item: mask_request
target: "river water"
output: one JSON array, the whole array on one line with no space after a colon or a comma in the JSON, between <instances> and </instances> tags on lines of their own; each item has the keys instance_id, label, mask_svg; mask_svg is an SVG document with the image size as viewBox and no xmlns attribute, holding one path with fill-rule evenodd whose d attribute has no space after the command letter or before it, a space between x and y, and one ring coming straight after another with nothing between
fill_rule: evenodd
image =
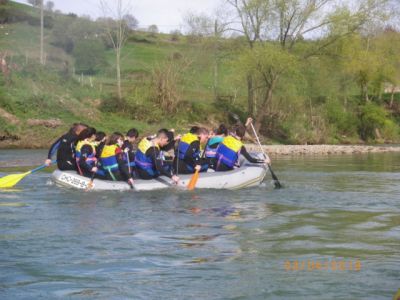
<instances>
[{"instance_id":1,"label":"river water","mask_svg":"<svg viewBox=\"0 0 400 300\"><path fill-rule=\"evenodd\" d=\"M60 188L50 183L48 172L35 173L27 177L11 190L0 190L0 299L55 299L59 298L80 299L349 299L391 299L400 287L400 154L360 154L340 156L279 157L273 163L274 171L286 188L274 190L269 176L260 187L236 191L197 190L192 192L170 190L138 193L131 192L87 193ZM0 155L0 167L36 162L46 155L43 151L21 151L1 150ZM6 175L3 167L0 176Z\"/></svg>"}]
</instances>

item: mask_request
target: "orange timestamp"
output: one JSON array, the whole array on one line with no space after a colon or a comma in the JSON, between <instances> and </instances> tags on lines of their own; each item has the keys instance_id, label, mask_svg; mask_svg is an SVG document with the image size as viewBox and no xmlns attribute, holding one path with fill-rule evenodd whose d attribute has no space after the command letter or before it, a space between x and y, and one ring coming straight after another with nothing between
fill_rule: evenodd
<instances>
[{"instance_id":1,"label":"orange timestamp","mask_svg":"<svg viewBox=\"0 0 400 300\"><path fill-rule=\"evenodd\" d=\"M360 271L362 267L361 261L358 259L354 260L328 260L324 261L314 260L286 260L284 263L284 269L287 271L314 271L318 270L327 271Z\"/></svg>"}]
</instances>

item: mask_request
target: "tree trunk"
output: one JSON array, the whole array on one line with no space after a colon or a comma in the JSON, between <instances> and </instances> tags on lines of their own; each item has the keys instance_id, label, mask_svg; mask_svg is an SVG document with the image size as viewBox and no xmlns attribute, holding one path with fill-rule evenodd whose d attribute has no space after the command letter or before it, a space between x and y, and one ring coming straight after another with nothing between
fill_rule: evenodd
<instances>
[{"instance_id":1,"label":"tree trunk","mask_svg":"<svg viewBox=\"0 0 400 300\"><path fill-rule=\"evenodd\" d=\"M214 99L217 100L218 94L218 71L219 73L218 66L218 45L219 41L218 30L218 20L215 20L214 27L214 39L215 37L214 46L214 75L213 73L214 81L213 87L214 93Z\"/></svg>"},{"instance_id":2,"label":"tree trunk","mask_svg":"<svg viewBox=\"0 0 400 300\"><path fill-rule=\"evenodd\" d=\"M271 84L266 93L266 94L265 98L263 102L263 106L258 109L257 112L255 123L255 128L257 132L259 131L264 118L270 111L270 104L272 103L273 93L276 81L277 80L273 80Z\"/></svg>"},{"instance_id":3,"label":"tree trunk","mask_svg":"<svg viewBox=\"0 0 400 300\"><path fill-rule=\"evenodd\" d=\"M215 58L214 65L214 75L213 73L214 81L213 87L214 93L214 99L217 100L218 94L218 64L218 60L219 59Z\"/></svg>"},{"instance_id":4,"label":"tree trunk","mask_svg":"<svg viewBox=\"0 0 400 300\"><path fill-rule=\"evenodd\" d=\"M117 80L117 87L118 99L121 100L122 98L121 81L120 63L120 49L117 48L116 51L116 62Z\"/></svg>"},{"instance_id":5,"label":"tree trunk","mask_svg":"<svg viewBox=\"0 0 400 300\"><path fill-rule=\"evenodd\" d=\"M391 95L389 107L391 108L393 107L394 97L395 86L393 84L391 91Z\"/></svg>"},{"instance_id":6,"label":"tree trunk","mask_svg":"<svg viewBox=\"0 0 400 300\"><path fill-rule=\"evenodd\" d=\"M253 79L250 73L247 76L247 81L248 99L248 112L249 116L253 116L254 114L254 96L253 83Z\"/></svg>"},{"instance_id":7,"label":"tree trunk","mask_svg":"<svg viewBox=\"0 0 400 300\"><path fill-rule=\"evenodd\" d=\"M369 102L368 90L368 88L367 84L363 84L365 83L361 84L361 97L364 98L366 104L367 103Z\"/></svg>"},{"instance_id":8,"label":"tree trunk","mask_svg":"<svg viewBox=\"0 0 400 300\"><path fill-rule=\"evenodd\" d=\"M40 62L43 66L45 64L44 59L44 23L43 6L43 0L41 0L40 3L40 41Z\"/></svg>"}]
</instances>

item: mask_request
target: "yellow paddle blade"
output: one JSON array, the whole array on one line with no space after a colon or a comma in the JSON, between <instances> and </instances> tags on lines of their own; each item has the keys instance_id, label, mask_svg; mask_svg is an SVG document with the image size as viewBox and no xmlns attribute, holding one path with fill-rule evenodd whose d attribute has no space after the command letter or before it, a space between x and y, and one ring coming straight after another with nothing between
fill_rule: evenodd
<instances>
[{"instance_id":1,"label":"yellow paddle blade","mask_svg":"<svg viewBox=\"0 0 400 300\"><path fill-rule=\"evenodd\" d=\"M187 187L189 191L190 190L193 190L195 187L199 177L199 172L200 171L196 170L192 177L191 178L191 179Z\"/></svg>"},{"instance_id":2,"label":"yellow paddle blade","mask_svg":"<svg viewBox=\"0 0 400 300\"><path fill-rule=\"evenodd\" d=\"M0 188L9 188L14 186L15 185L26 176L30 174L31 172L32 171L27 171L29 172L18 174L14 174L8 175L4 177L0 178Z\"/></svg>"},{"instance_id":3,"label":"yellow paddle blade","mask_svg":"<svg viewBox=\"0 0 400 300\"><path fill-rule=\"evenodd\" d=\"M24 203L14 202L1 202L0 205L0 207L21 207L26 206L28 205Z\"/></svg>"}]
</instances>

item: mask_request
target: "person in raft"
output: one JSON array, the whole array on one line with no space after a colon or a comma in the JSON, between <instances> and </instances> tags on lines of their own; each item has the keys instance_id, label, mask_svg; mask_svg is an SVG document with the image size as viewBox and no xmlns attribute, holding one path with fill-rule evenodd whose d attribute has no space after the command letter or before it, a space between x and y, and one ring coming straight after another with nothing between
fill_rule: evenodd
<instances>
[{"instance_id":1,"label":"person in raft","mask_svg":"<svg viewBox=\"0 0 400 300\"><path fill-rule=\"evenodd\" d=\"M89 127L85 124L79 123L75 123L70 129L67 133L62 136L53 143L49 150L47 160L46 158L45 163L48 167L51 164L52 158L56 153L57 165L59 170L76 170L75 151L75 146L78 136L84 128L85 129Z\"/></svg>"},{"instance_id":2,"label":"person in raft","mask_svg":"<svg viewBox=\"0 0 400 300\"><path fill-rule=\"evenodd\" d=\"M77 169L77 171L81 176L92 177L94 172L96 178L105 179L105 175L103 171L98 169L97 164L98 160L96 156L96 130L90 127L85 129L79 134L75 150L75 154Z\"/></svg>"},{"instance_id":3,"label":"person in raft","mask_svg":"<svg viewBox=\"0 0 400 300\"><path fill-rule=\"evenodd\" d=\"M214 169L215 169L216 163L216 155L217 149L220 143L223 141L224 137L228 136L228 130L224 124L220 124L218 128L214 130L212 134L211 134L207 144L205 148L205 156L208 160L209 168Z\"/></svg>"},{"instance_id":4,"label":"person in raft","mask_svg":"<svg viewBox=\"0 0 400 300\"><path fill-rule=\"evenodd\" d=\"M100 155L101 169L105 172L106 179L116 181L118 180L127 181L129 185L133 186L134 182L132 176L129 172L124 156L124 153L121 148L123 144L124 140L122 134L118 132L114 132L111 136L108 137Z\"/></svg>"},{"instance_id":5,"label":"person in raft","mask_svg":"<svg viewBox=\"0 0 400 300\"><path fill-rule=\"evenodd\" d=\"M139 133L137 129L133 128L129 130L128 130L127 134L126 134L124 142L122 146L122 149L124 153L124 158L129 171L133 177L134 174L135 166L135 156L134 147L133 143L138 139Z\"/></svg>"},{"instance_id":6,"label":"person in raft","mask_svg":"<svg viewBox=\"0 0 400 300\"><path fill-rule=\"evenodd\" d=\"M170 143L169 137L171 137L167 129L160 129L157 134L154 138L148 137L143 138L139 143L135 158L136 170L138 177L145 180L149 180L157 177L161 175L171 178L176 184L180 178L172 173L172 168L166 164L161 155L161 148L164 147Z\"/></svg>"},{"instance_id":7,"label":"person in raft","mask_svg":"<svg viewBox=\"0 0 400 300\"><path fill-rule=\"evenodd\" d=\"M241 141L245 134L246 130L244 126L239 124L234 127L234 128L227 137L225 137L218 147L216 153L216 164L215 171L226 171L233 170L237 164L239 159L240 154L244 156L250 163L268 164L272 163L271 162L268 156L265 160L254 158L248 153L245 147Z\"/></svg>"},{"instance_id":8,"label":"person in raft","mask_svg":"<svg viewBox=\"0 0 400 300\"><path fill-rule=\"evenodd\" d=\"M191 174L198 170L201 172L207 171L208 167L207 158L202 157L201 153L200 144L204 145L208 142L209 133L206 128L194 126L191 129L189 133L183 135L179 141L174 160L175 173L180 174Z\"/></svg>"},{"instance_id":9,"label":"person in raft","mask_svg":"<svg viewBox=\"0 0 400 300\"><path fill-rule=\"evenodd\" d=\"M95 144L96 156L97 158L101 158L99 157L104 146L106 140L106 136L105 132L99 131L100 132L96 132L96 135L94 143Z\"/></svg>"}]
</instances>

